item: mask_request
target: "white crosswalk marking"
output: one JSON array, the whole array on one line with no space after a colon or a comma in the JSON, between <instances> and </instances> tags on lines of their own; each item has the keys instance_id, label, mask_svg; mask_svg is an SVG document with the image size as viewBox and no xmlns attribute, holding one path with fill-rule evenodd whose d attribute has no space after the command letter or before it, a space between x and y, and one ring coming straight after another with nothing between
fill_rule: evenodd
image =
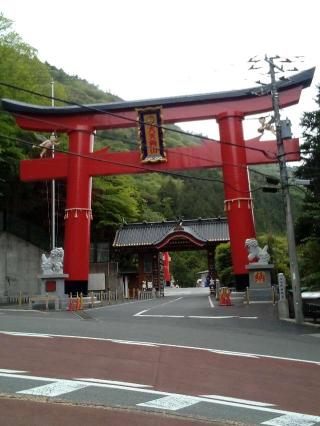
<instances>
[{"instance_id":1,"label":"white crosswalk marking","mask_svg":"<svg viewBox=\"0 0 320 426\"><path fill-rule=\"evenodd\" d=\"M86 384L84 383L80 383L68 380L60 380L60 381L45 385L36 387L30 389L24 390L17 392L17 393L33 395L44 396L52 397L62 395L68 393L90 386L90 383Z\"/></svg>"},{"instance_id":2,"label":"white crosswalk marking","mask_svg":"<svg viewBox=\"0 0 320 426\"><path fill-rule=\"evenodd\" d=\"M143 403L137 404L139 406L162 409L170 410L175 411L195 404L201 401L201 398L185 396L186 395L177 395L175 396L168 396Z\"/></svg>"},{"instance_id":3,"label":"white crosswalk marking","mask_svg":"<svg viewBox=\"0 0 320 426\"><path fill-rule=\"evenodd\" d=\"M262 425L275 426L311 426L319 422L320 422L320 417L316 416L307 415L301 414L287 414L261 423Z\"/></svg>"}]
</instances>

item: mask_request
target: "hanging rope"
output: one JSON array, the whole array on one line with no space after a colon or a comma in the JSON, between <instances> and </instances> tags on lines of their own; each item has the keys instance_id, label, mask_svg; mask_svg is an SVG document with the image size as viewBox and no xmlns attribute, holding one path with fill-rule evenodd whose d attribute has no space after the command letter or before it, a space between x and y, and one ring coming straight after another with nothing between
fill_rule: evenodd
<instances>
[{"instance_id":1,"label":"hanging rope","mask_svg":"<svg viewBox=\"0 0 320 426\"><path fill-rule=\"evenodd\" d=\"M47 207L48 222L49 228L49 237L50 247L52 247L52 242L51 227L50 210L49 190L48 187L48 182L46 179L45 183L46 189Z\"/></svg>"},{"instance_id":2,"label":"hanging rope","mask_svg":"<svg viewBox=\"0 0 320 426\"><path fill-rule=\"evenodd\" d=\"M59 228L58 224L59 220L59 216L60 200L60 184L61 183L57 182L57 201L56 218L56 243L59 247L59 243L58 234Z\"/></svg>"}]
</instances>

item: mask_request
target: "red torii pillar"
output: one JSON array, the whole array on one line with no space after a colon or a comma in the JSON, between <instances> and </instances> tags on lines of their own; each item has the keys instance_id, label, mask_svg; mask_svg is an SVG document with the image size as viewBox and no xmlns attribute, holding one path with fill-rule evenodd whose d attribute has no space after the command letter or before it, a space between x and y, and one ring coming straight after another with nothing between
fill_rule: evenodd
<instances>
[{"instance_id":1,"label":"red torii pillar","mask_svg":"<svg viewBox=\"0 0 320 426\"><path fill-rule=\"evenodd\" d=\"M222 164L225 198L225 209L228 219L233 269L235 276L236 282L240 288L248 284L248 273L244 266L248 263L247 254L244 249L246 238L256 238L253 214L253 207L248 176L246 152L242 126L243 114L239 112L221 114L217 117L220 133Z\"/></svg>"},{"instance_id":2,"label":"red torii pillar","mask_svg":"<svg viewBox=\"0 0 320 426\"><path fill-rule=\"evenodd\" d=\"M92 178L89 171L85 166L85 158L80 156L87 155L93 152L93 133L89 130L81 130L69 132L69 149L74 155L68 156L67 179L68 184L67 187L65 217L65 239L64 248L65 252L64 263L64 269L69 275L73 282L77 282L76 286L78 291L87 291L87 283L89 272L90 240L90 225L92 216L91 203L91 196ZM66 293L72 292L74 284L70 287L67 283L66 288Z\"/></svg>"}]
</instances>

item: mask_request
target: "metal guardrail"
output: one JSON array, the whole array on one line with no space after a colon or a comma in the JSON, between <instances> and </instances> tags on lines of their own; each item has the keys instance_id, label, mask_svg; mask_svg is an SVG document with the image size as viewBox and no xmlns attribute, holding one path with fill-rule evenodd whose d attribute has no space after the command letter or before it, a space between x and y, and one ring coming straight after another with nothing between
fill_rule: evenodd
<instances>
[{"instance_id":1,"label":"metal guardrail","mask_svg":"<svg viewBox=\"0 0 320 426\"><path fill-rule=\"evenodd\" d=\"M89 295L93 294L93 295L98 301L111 303L114 302L122 301L126 299L122 293L117 290L111 290L107 289L106 291L95 291L89 292ZM142 291L137 288L133 288L130 294L128 299L135 300L140 300L151 299L156 297L156 292L154 288L152 291Z\"/></svg>"},{"instance_id":2,"label":"metal guardrail","mask_svg":"<svg viewBox=\"0 0 320 426\"><path fill-rule=\"evenodd\" d=\"M140 300L144 300L156 298L156 291L157 290L153 289L150 291L138 291L138 299Z\"/></svg>"},{"instance_id":3,"label":"metal guardrail","mask_svg":"<svg viewBox=\"0 0 320 426\"><path fill-rule=\"evenodd\" d=\"M86 297L81 294L74 296L70 296L66 295L66 299L72 299L82 298L86 300L85 306L94 307L97 302L108 304L112 304L117 303L120 301L124 301L125 299L122 293L117 290L107 290L105 291L90 291ZM0 296L0 305L29 305L36 301L42 301L48 298L54 298L57 296L49 295L23 295L21 292L14 296ZM138 289L132 289L134 290L131 294L130 300L146 300L155 298L158 296L155 290L149 291L141 291ZM83 302L80 303L83 305Z\"/></svg>"},{"instance_id":4,"label":"metal guardrail","mask_svg":"<svg viewBox=\"0 0 320 426\"><path fill-rule=\"evenodd\" d=\"M20 306L24 304L28 304L30 296L28 295L23 295L20 291L20 293L14 296L1 296L0 299L0 306L1 304L6 305L18 305Z\"/></svg>"}]
</instances>

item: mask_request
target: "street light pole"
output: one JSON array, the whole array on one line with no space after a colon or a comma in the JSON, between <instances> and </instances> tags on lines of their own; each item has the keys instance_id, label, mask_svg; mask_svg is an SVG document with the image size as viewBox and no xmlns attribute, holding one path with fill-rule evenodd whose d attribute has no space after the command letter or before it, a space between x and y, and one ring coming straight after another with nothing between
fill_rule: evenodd
<instances>
[{"instance_id":1,"label":"street light pole","mask_svg":"<svg viewBox=\"0 0 320 426\"><path fill-rule=\"evenodd\" d=\"M279 96L276 84L275 72L275 68L279 68L274 64L273 59L265 56L265 60L269 65L271 80L271 92L276 130L277 149L280 172L280 180L285 207L287 235L291 274L294 306L295 318L296 323L300 324L304 322L302 307L302 302L300 286L300 278L298 266L294 232L294 228L292 216L291 199L289 190L287 169L282 134L279 105Z\"/></svg>"},{"instance_id":2,"label":"street light pole","mask_svg":"<svg viewBox=\"0 0 320 426\"><path fill-rule=\"evenodd\" d=\"M50 195L52 196L51 201L51 205L52 209L51 213L52 217L52 248L53 250L56 246L56 236L55 229L56 225L55 218L55 181L56 180L52 179L51 190L52 194ZM54 81L52 78L51 83L51 104L54 108L55 105L54 98ZM52 158L54 158L54 144L53 144L51 149L52 154Z\"/></svg>"}]
</instances>

